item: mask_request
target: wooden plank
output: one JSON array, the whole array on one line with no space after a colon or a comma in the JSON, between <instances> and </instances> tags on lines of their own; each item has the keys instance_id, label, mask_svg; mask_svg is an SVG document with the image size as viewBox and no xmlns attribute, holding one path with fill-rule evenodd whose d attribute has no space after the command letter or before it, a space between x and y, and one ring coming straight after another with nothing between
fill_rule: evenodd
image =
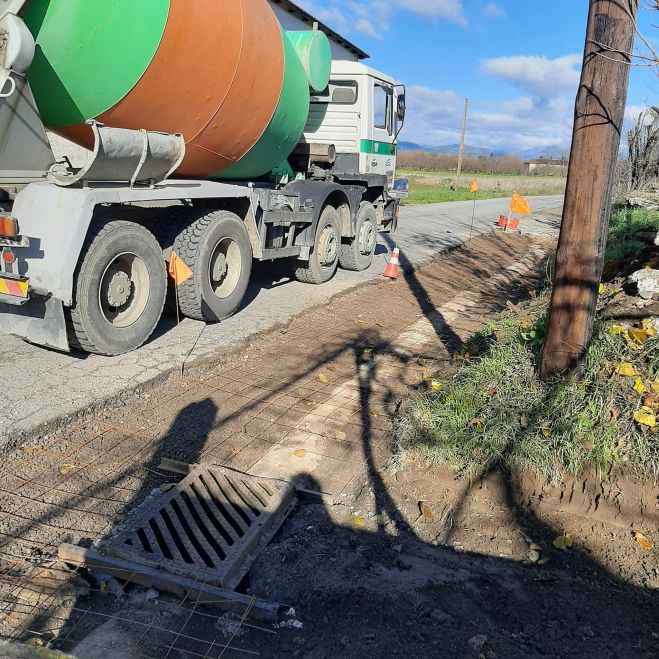
<instances>
[{"instance_id":1,"label":"wooden plank","mask_svg":"<svg viewBox=\"0 0 659 659\"><path fill-rule=\"evenodd\" d=\"M181 577L165 573L133 562L106 556L96 551L65 543L59 546L58 556L61 561L77 567L83 567L128 581L173 594L182 598L202 604L212 604L241 615L249 611L248 617L273 623L280 621L288 608L282 605L249 597L233 591L219 588Z\"/></svg>"}]
</instances>

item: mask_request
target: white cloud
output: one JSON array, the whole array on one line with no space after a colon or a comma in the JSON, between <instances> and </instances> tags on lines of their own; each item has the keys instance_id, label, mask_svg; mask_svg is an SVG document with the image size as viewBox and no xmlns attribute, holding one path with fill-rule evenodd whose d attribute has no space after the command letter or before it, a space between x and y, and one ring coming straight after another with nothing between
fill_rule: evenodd
<instances>
[{"instance_id":1,"label":"white cloud","mask_svg":"<svg viewBox=\"0 0 659 659\"><path fill-rule=\"evenodd\" d=\"M510 152L523 152L533 149L541 150L550 146L558 146L568 150L571 137L573 101L566 99L555 99L548 102L524 96L503 103L493 104L470 98L470 109L466 141L469 145ZM441 91L423 87L408 88L408 116L402 139L426 145L444 145L459 143L464 99L452 91L447 90Z\"/></svg>"},{"instance_id":2,"label":"white cloud","mask_svg":"<svg viewBox=\"0 0 659 659\"><path fill-rule=\"evenodd\" d=\"M506 16L505 10L495 3L491 2L486 4L483 10L484 15L489 18L502 18Z\"/></svg>"},{"instance_id":3,"label":"white cloud","mask_svg":"<svg viewBox=\"0 0 659 659\"><path fill-rule=\"evenodd\" d=\"M570 148L574 109L574 97L568 94L551 99L541 99L530 96L519 96L503 102L493 103L471 98L466 140L469 145L499 151L522 154L534 151L539 154L549 147L557 147L567 154ZM401 136L402 140L430 146L458 144L460 136L464 98L451 90L436 90L426 87L416 86L407 89L408 111L405 128ZM641 105L628 105L625 114L625 127L622 145L623 154L626 147L626 132L645 108Z\"/></svg>"},{"instance_id":4,"label":"white cloud","mask_svg":"<svg viewBox=\"0 0 659 659\"><path fill-rule=\"evenodd\" d=\"M461 0L395 0L395 4L399 7L430 18L441 19L463 26L467 26L467 21L464 15Z\"/></svg>"},{"instance_id":5,"label":"white cloud","mask_svg":"<svg viewBox=\"0 0 659 659\"><path fill-rule=\"evenodd\" d=\"M298 0L298 4L314 16L342 34L347 35L357 32L373 38L382 38L395 23L397 14L405 11L434 20L442 20L465 27L467 24L461 0L368 0L361 2L349 0Z\"/></svg>"},{"instance_id":6,"label":"white cloud","mask_svg":"<svg viewBox=\"0 0 659 659\"><path fill-rule=\"evenodd\" d=\"M553 59L534 55L502 57L485 61L481 66L481 72L490 77L502 80L519 89L538 98L550 99L567 92L576 93L580 77L580 66L582 62L582 55L573 54Z\"/></svg>"}]
</instances>

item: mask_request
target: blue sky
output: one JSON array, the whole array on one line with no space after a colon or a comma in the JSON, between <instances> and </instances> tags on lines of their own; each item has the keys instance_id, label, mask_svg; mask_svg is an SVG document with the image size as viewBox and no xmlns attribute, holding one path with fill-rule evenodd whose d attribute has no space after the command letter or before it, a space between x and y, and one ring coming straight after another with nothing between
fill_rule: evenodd
<instances>
[{"instance_id":1,"label":"blue sky","mask_svg":"<svg viewBox=\"0 0 659 659\"><path fill-rule=\"evenodd\" d=\"M470 145L519 152L556 145L569 148L573 110L584 45L588 0L332 0L297 0L299 4L371 54L370 65L394 76L408 85L409 118L402 139L425 144L449 144L458 141L464 98L469 97L471 110L467 141ZM628 119L637 116L645 103L657 103L659 80L655 69L633 68L628 99ZM645 10L640 13L639 29L648 40L655 44L659 13Z\"/></svg>"}]
</instances>

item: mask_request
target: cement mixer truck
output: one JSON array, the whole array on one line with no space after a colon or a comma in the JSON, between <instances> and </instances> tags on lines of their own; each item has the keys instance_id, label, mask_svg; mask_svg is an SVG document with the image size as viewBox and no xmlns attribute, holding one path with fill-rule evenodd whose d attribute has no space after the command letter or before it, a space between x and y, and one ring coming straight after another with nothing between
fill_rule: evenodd
<instances>
[{"instance_id":1,"label":"cement mixer truck","mask_svg":"<svg viewBox=\"0 0 659 659\"><path fill-rule=\"evenodd\" d=\"M293 260L297 279L319 285L333 277L338 267L361 271L371 266L378 232L392 232L396 228L400 195L395 184L397 137L405 116L404 86L358 62L333 60L328 37L319 29L285 32L267 0L112 0L0 0L0 330L57 350L76 349L104 355L124 354L144 344L153 332L172 292L184 316L208 322L221 321L239 310L249 282L253 261ZM89 150L84 163L55 157L48 136L49 131ZM186 276L172 281L167 268L173 257L185 265Z\"/></svg>"}]
</instances>

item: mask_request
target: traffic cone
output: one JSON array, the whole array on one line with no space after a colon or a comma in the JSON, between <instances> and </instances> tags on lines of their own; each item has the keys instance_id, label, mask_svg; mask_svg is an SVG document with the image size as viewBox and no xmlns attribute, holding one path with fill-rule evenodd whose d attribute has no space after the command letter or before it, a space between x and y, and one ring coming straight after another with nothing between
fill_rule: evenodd
<instances>
[{"instance_id":1,"label":"traffic cone","mask_svg":"<svg viewBox=\"0 0 659 659\"><path fill-rule=\"evenodd\" d=\"M399 258L400 252L398 247L396 247L393 252L390 260L384 272L384 276L393 280L397 280L398 276Z\"/></svg>"}]
</instances>

